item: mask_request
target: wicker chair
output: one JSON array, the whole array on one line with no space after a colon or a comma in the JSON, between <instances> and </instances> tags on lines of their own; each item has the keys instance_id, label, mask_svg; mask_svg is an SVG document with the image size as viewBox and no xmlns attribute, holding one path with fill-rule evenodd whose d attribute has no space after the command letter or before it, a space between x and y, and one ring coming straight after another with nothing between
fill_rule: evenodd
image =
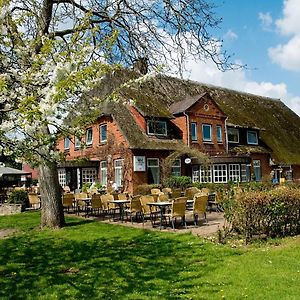
<instances>
[{"instance_id":1,"label":"wicker chair","mask_svg":"<svg viewBox=\"0 0 300 300\"><path fill-rule=\"evenodd\" d=\"M62 202L64 210L67 210L67 212L70 212L70 208L74 213L74 205L75 199L75 195L70 193L64 193L62 196Z\"/></svg>"},{"instance_id":2,"label":"wicker chair","mask_svg":"<svg viewBox=\"0 0 300 300\"><path fill-rule=\"evenodd\" d=\"M142 220L142 221L144 225L144 219L143 210L140 199L140 195L136 195L130 199L129 208L125 209L125 211L126 215L130 214L131 221L133 224L133 218L134 214L137 220L139 215L140 216Z\"/></svg>"},{"instance_id":3,"label":"wicker chair","mask_svg":"<svg viewBox=\"0 0 300 300\"><path fill-rule=\"evenodd\" d=\"M193 199L195 194L201 191L196 187L189 187L191 188L187 188L185 191L185 192L184 196L188 198L189 199Z\"/></svg>"},{"instance_id":4,"label":"wicker chair","mask_svg":"<svg viewBox=\"0 0 300 300\"><path fill-rule=\"evenodd\" d=\"M204 219L206 223L208 223L207 220L206 215L206 211L208 199L208 195L204 195L200 193L196 194L195 193L193 205L193 210L194 222L195 226L198 225L199 216L202 215L204 216Z\"/></svg>"},{"instance_id":5,"label":"wicker chair","mask_svg":"<svg viewBox=\"0 0 300 300\"><path fill-rule=\"evenodd\" d=\"M90 212L92 214L100 215L100 213L102 213L103 206L102 204L101 195L99 194L93 194L91 200L91 205L88 209L88 213Z\"/></svg>"},{"instance_id":6,"label":"wicker chair","mask_svg":"<svg viewBox=\"0 0 300 300\"><path fill-rule=\"evenodd\" d=\"M40 209L41 207L41 202L38 194L34 193L28 193L28 197L30 209Z\"/></svg>"},{"instance_id":7,"label":"wicker chair","mask_svg":"<svg viewBox=\"0 0 300 300\"><path fill-rule=\"evenodd\" d=\"M181 218L182 220L182 224L186 226L184 227L187 227L185 218L186 212L186 208L187 198L185 197L180 197L173 200L172 201L171 212L165 215L166 218L169 218L169 221L172 222L172 227L174 231L175 229L176 218Z\"/></svg>"}]
</instances>

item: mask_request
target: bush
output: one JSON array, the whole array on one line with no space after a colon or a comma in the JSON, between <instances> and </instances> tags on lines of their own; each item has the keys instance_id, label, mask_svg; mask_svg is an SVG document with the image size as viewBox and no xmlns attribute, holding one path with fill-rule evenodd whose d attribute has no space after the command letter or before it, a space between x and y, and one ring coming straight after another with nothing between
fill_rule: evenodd
<instances>
[{"instance_id":1,"label":"bush","mask_svg":"<svg viewBox=\"0 0 300 300\"><path fill-rule=\"evenodd\" d=\"M10 204L21 204L22 206L22 211L24 211L26 207L29 207L28 193L26 191L22 190L14 190L9 194L8 201L6 201Z\"/></svg>"},{"instance_id":2,"label":"bush","mask_svg":"<svg viewBox=\"0 0 300 300\"><path fill-rule=\"evenodd\" d=\"M223 205L225 212L224 216L227 221L231 223L233 229L245 236L246 241L250 241L255 236L277 237L278 236L295 235L300 233L300 189L284 187L267 191L252 191L238 195L240 197L229 197L225 199Z\"/></svg>"},{"instance_id":3,"label":"bush","mask_svg":"<svg viewBox=\"0 0 300 300\"><path fill-rule=\"evenodd\" d=\"M91 184L92 183L84 183L82 186L82 192L85 192L86 193L89 188L90 188Z\"/></svg>"},{"instance_id":4,"label":"bush","mask_svg":"<svg viewBox=\"0 0 300 300\"><path fill-rule=\"evenodd\" d=\"M166 187L175 188L181 188L182 190L186 188L187 187L192 185L192 182L191 177L185 176L173 176L169 178L165 181L165 185Z\"/></svg>"}]
</instances>

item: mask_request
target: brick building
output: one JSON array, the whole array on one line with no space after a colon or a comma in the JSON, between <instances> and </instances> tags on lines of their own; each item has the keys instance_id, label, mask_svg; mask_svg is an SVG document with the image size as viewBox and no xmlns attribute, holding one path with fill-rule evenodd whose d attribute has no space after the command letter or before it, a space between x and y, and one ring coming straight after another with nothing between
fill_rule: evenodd
<instances>
[{"instance_id":1,"label":"brick building","mask_svg":"<svg viewBox=\"0 0 300 300\"><path fill-rule=\"evenodd\" d=\"M73 190L87 182L99 181L104 185L110 185L114 182L121 188L132 192L139 184L150 183L160 183L163 176L167 176L163 165L170 155L176 153L170 167L172 175L186 175L191 177L193 181L221 183L232 181L246 182L252 180L259 181L263 179L278 181L282 178L289 180L300 179L300 118L279 100L250 94L161 75L135 80L139 76L135 71L123 70L106 76L97 87L78 104L78 111L83 111L92 106L99 112L97 119L87 127L85 137L66 137L58 141L58 150L66 152L66 161L59 166L59 180L62 185L69 185ZM113 101L106 99L114 91ZM203 153L208 157L209 161L200 158ZM123 84L129 80L133 81L130 86Z\"/></svg>"}]
</instances>

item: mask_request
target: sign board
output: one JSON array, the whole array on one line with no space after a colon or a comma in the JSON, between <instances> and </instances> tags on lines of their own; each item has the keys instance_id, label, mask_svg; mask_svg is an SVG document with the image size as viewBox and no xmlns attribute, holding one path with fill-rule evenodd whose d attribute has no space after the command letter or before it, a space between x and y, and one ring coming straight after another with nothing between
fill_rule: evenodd
<instances>
[{"instance_id":1,"label":"sign board","mask_svg":"<svg viewBox=\"0 0 300 300\"><path fill-rule=\"evenodd\" d=\"M186 158L185 160L185 164L190 164L191 163L191 159L190 158Z\"/></svg>"},{"instance_id":2,"label":"sign board","mask_svg":"<svg viewBox=\"0 0 300 300\"><path fill-rule=\"evenodd\" d=\"M146 171L146 161L145 156L133 156L133 161L134 165L133 167L135 172L138 171L143 172L141 171Z\"/></svg>"}]
</instances>

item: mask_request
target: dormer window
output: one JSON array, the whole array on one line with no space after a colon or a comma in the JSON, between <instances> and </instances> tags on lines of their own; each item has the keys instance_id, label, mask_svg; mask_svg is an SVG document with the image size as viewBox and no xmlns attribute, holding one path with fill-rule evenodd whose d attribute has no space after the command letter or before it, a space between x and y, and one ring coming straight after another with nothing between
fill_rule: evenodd
<instances>
[{"instance_id":1,"label":"dormer window","mask_svg":"<svg viewBox=\"0 0 300 300\"><path fill-rule=\"evenodd\" d=\"M235 143L239 143L239 130L236 128L228 128L227 130L228 138L228 142Z\"/></svg>"},{"instance_id":2,"label":"dormer window","mask_svg":"<svg viewBox=\"0 0 300 300\"><path fill-rule=\"evenodd\" d=\"M212 138L211 137L211 125L209 124L203 124L202 127L202 134L204 143L206 141L211 142Z\"/></svg>"},{"instance_id":3,"label":"dormer window","mask_svg":"<svg viewBox=\"0 0 300 300\"><path fill-rule=\"evenodd\" d=\"M154 120L148 120L147 123L147 131L148 135L157 135L166 136L167 134L167 126L166 121Z\"/></svg>"},{"instance_id":4,"label":"dormer window","mask_svg":"<svg viewBox=\"0 0 300 300\"><path fill-rule=\"evenodd\" d=\"M258 145L258 139L257 132L255 131L249 131L251 130L247 131L247 143L253 145Z\"/></svg>"},{"instance_id":5,"label":"dormer window","mask_svg":"<svg viewBox=\"0 0 300 300\"><path fill-rule=\"evenodd\" d=\"M64 140L64 150L69 150L70 148L70 141L69 137L66 137Z\"/></svg>"},{"instance_id":6,"label":"dormer window","mask_svg":"<svg viewBox=\"0 0 300 300\"><path fill-rule=\"evenodd\" d=\"M75 140L74 145L75 149L79 149L81 146L81 141L79 137L77 136L75 136Z\"/></svg>"}]
</instances>

